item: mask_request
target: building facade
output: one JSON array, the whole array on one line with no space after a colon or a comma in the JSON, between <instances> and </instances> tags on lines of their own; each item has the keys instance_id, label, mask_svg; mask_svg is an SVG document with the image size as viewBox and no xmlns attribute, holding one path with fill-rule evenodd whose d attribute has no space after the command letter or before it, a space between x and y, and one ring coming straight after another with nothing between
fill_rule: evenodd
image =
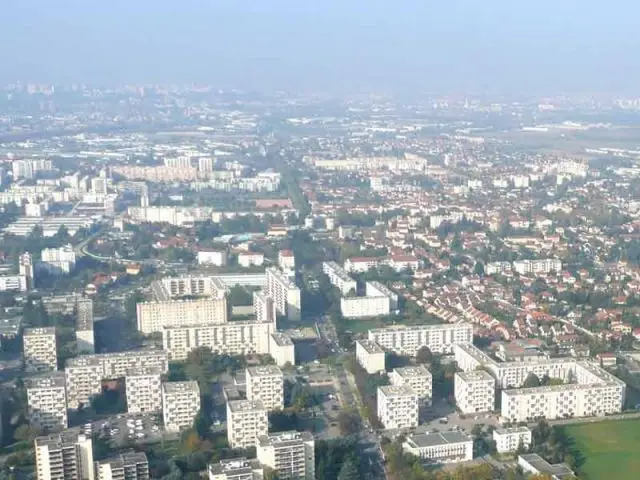
<instances>
[{"instance_id":1,"label":"building facade","mask_svg":"<svg viewBox=\"0 0 640 480\"><path fill-rule=\"evenodd\" d=\"M432 374L423 366L409 366L394 369L389 375L390 385L399 386L406 385L410 386L417 395L421 405L431 405L432 399Z\"/></svg>"},{"instance_id":2,"label":"building facade","mask_svg":"<svg viewBox=\"0 0 640 480\"><path fill-rule=\"evenodd\" d=\"M143 368L135 370L129 370L125 378L125 388L128 413L158 413L162 411L162 371L156 368Z\"/></svg>"},{"instance_id":3,"label":"building facade","mask_svg":"<svg viewBox=\"0 0 640 480\"><path fill-rule=\"evenodd\" d=\"M418 396L408 385L396 386L386 385L377 388L377 404L378 416L385 429L401 429L414 427L418 427L419 417L419 407Z\"/></svg>"},{"instance_id":4,"label":"building facade","mask_svg":"<svg viewBox=\"0 0 640 480\"><path fill-rule=\"evenodd\" d=\"M38 480L64 480L68 479L91 480L95 479L93 456L92 439L82 435L75 435L70 432L64 432L59 434L37 437L34 442L36 474Z\"/></svg>"},{"instance_id":5,"label":"building facade","mask_svg":"<svg viewBox=\"0 0 640 480\"><path fill-rule=\"evenodd\" d=\"M423 461L436 464L447 463L455 463L473 460L473 438L460 432L443 432L441 433L419 434L409 436L403 444L403 450L407 453L414 455Z\"/></svg>"},{"instance_id":6,"label":"building facade","mask_svg":"<svg viewBox=\"0 0 640 480\"><path fill-rule=\"evenodd\" d=\"M364 368L367 373L372 374L380 373L385 371L385 366L386 352L376 343L366 339L358 339L356 342L356 361Z\"/></svg>"},{"instance_id":7,"label":"building facade","mask_svg":"<svg viewBox=\"0 0 640 480\"><path fill-rule=\"evenodd\" d=\"M467 414L483 412L489 412L495 410L495 380L488 372L481 370L466 372L456 372L454 379L454 391L457 408L463 413Z\"/></svg>"},{"instance_id":8,"label":"building facade","mask_svg":"<svg viewBox=\"0 0 640 480\"><path fill-rule=\"evenodd\" d=\"M368 339L376 343L384 349L400 355L414 356L421 347L425 346L435 353L451 353L454 344L461 343L471 343L473 339L473 325L468 323L404 326L394 326L369 330Z\"/></svg>"},{"instance_id":9,"label":"building facade","mask_svg":"<svg viewBox=\"0 0 640 480\"><path fill-rule=\"evenodd\" d=\"M276 410L280 410L284 408L284 378L282 370L278 367L274 365L248 367L246 370L247 399L250 401L261 401L264 407L269 411Z\"/></svg>"},{"instance_id":10,"label":"building facade","mask_svg":"<svg viewBox=\"0 0 640 480\"><path fill-rule=\"evenodd\" d=\"M277 474L278 478L284 479L301 480L315 480L315 444L313 436L308 432L288 431L258 436L257 441L257 457L260 464L270 468Z\"/></svg>"},{"instance_id":11,"label":"building facade","mask_svg":"<svg viewBox=\"0 0 640 480\"><path fill-rule=\"evenodd\" d=\"M57 354L56 331L54 327L45 327L43 328L25 328L23 335L23 355L25 371L29 373L45 372L57 370Z\"/></svg>"},{"instance_id":12,"label":"building facade","mask_svg":"<svg viewBox=\"0 0 640 480\"><path fill-rule=\"evenodd\" d=\"M256 442L257 438L268 433L268 411L260 401L238 400L234 400L227 403L227 433L229 446L232 448L248 448L256 446Z\"/></svg>"},{"instance_id":13,"label":"building facade","mask_svg":"<svg viewBox=\"0 0 640 480\"><path fill-rule=\"evenodd\" d=\"M65 378L63 372L56 372L40 376L27 378L25 382L27 397L27 415L30 425L37 427L46 431L61 431L68 427L67 407L65 383Z\"/></svg>"},{"instance_id":14,"label":"building facade","mask_svg":"<svg viewBox=\"0 0 640 480\"><path fill-rule=\"evenodd\" d=\"M200 409L200 390L197 382L193 381L187 381L183 382L166 382L162 384L162 407L164 423L165 428L170 431L178 431L192 427L194 420Z\"/></svg>"}]
</instances>

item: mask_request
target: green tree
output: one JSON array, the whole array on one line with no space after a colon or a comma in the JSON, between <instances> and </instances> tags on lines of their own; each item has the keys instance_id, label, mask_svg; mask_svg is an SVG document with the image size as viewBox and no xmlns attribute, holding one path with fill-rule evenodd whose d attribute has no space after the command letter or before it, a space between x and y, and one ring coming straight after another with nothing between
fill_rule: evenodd
<instances>
[{"instance_id":1,"label":"green tree","mask_svg":"<svg viewBox=\"0 0 640 480\"><path fill-rule=\"evenodd\" d=\"M343 463L338 475L337 480L360 480L360 475L358 469L355 463L350 459L349 459Z\"/></svg>"},{"instance_id":2,"label":"green tree","mask_svg":"<svg viewBox=\"0 0 640 480\"><path fill-rule=\"evenodd\" d=\"M427 346L423 346L417 351L416 356L416 360L418 363L425 364L430 364L433 360L433 355L430 349Z\"/></svg>"},{"instance_id":3,"label":"green tree","mask_svg":"<svg viewBox=\"0 0 640 480\"><path fill-rule=\"evenodd\" d=\"M529 388L540 387L541 383L540 379L537 375L533 373L529 373L529 374L526 378L523 384L523 388Z\"/></svg>"}]
</instances>

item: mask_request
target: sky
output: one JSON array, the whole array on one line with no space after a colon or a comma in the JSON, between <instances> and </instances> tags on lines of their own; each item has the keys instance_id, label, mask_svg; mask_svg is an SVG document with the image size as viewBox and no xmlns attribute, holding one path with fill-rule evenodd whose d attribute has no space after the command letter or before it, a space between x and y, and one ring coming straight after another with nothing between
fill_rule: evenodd
<instances>
[{"instance_id":1,"label":"sky","mask_svg":"<svg viewBox=\"0 0 640 480\"><path fill-rule=\"evenodd\" d=\"M108 85L128 83L193 83L213 85L218 88L307 91L391 91L435 91L449 93L489 91L495 93L537 92L551 94L563 92L635 92L640 68L640 2L632 0L210 0L3 0L0 12L0 83L22 81Z\"/></svg>"}]
</instances>

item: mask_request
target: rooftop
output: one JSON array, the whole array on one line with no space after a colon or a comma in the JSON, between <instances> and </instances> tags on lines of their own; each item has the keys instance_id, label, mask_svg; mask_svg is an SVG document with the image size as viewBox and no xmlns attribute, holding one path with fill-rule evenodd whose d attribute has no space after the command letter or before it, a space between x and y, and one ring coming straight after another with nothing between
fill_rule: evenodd
<instances>
[{"instance_id":1,"label":"rooftop","mask_svg":"<svg viewBox=\"0 0 640 480\"><path fill-rule=\"evenodd\" d=\"M200 390L197 381L183 381L181 382L165 382L162 384L163 392L168 394L177 393L197 393L199 396Z\"/></svg>"},{"instance_id":2,"label":"rooftop","mask_svg":"<svg viewBox=\"0 0 640 480\"><path fill-rule=\"evenodd\" d=\"M278 346L288 346L293 345L293 343L290 337L282 333L278 332L275 332L271 334L271 335L275 342Z\"/></svg>"},{"instance_id":3,"label":"rooftop","mask_svg":"<svg viewBox=\"0 0 640 480\"><path fill-rule=\"evenodd\" d=\"M234 401L229 401L227 404L228 409L232 412L237 412L260 411L266 411L266 410L263 404L260 400L253 401L245 400L236 400Z\"/></svg>"},{"instance_id":4,"label":"rooftop","mask_svg":"<svg viewBox=\"0 0 640 480\"><path fill-rule=\"evenodd\" d=\"M397 374L404 378L421 377L431 377L431 373L423 366L408 366L406 367L401 367L394 370Z\"/></svg>"},{"instance_id":5,"label":"rooftop","mask_svg":"<svg viewBox=\"0 0 640 480\"><path fill-rule=\"evenodd\" d=\"M521 427L498 428L494 430L495 433L499 435L517 434L526 433L531 431L528 427L524 426L519 426Z\"/></svg>"},{"instance_id":6,"label":"rooftop","mask_svg":"<svg viewBox=\"0 0 640 480\"><path fill-rule=\"evenodd\" d=\"M356 341L368 354L380 353L384 354L384 350L376 343L373 341L366 339L360 339Z\"/></svg>"},{"instance_id":7,"label":"rooftop","mask_svg":"<svg viewBox=\"0 0 640 480\"><path fill-rule=\"evenodd\" d=\"M208 469L211 475L231 474L235 475L248 474L253 470L261 468L257 460L249 460L244 457L227 459L214 464L209 464Z\"/></svg>"},{"instance_id":8,"label":"rooftop","mask_svg":"<svg viewBox=\"0 0 640 480\"><path fill-rule=\"evenodd\" d=\"M454 375L461 378L464 381L468 382L477 381L488 381L495 382L495 378L487 372L483 370L476 370L468 372L458 372Z\"/></svg>"},{"instance_id":9,"label":"rooftop","mask_svg":"<svg viewBox=\"0 0 640 480\"><path fill-rule=\"evenodd\" d=\"M25 379L26 388L29 389L60 388L65 388L65 376L64 372L54 372L49 374L33 377Z\"/></svg>"},{"instance_id":10,"label":"rooftop","mask_svg":"<svg viewBox=\"0 0 640 480\"><path fill-rule=\"evenodd\" d=\"M25 328L24 331L23 335L26 337L30 336L47 335L55 335L56 332L55 327L41 327L37 328Z\"/></svg>"},{"instance_id":11,"label":"rooftop","mask_svg":"<svg viewBox=\"0 0 640 480\"><path fill-rule=\"evenodd\" d=\"M304 431L300 432L296 431L285 431L287 432L270 433L272 434L258 436L257 440L261 446L281 446L303 442L313 441L313 436L311 433Z\"/></svg>"},{"instance_id":12,"label":"rooftop","mask_svg":"<svg viewBox=\"0 0 640 480\"><path fill-rule=\"evenodd\" d=\"M412 448L420 448L431 447L455 443L469 442L473 441L471 437L460 432L451 431L449 432L444 432L421 434L417 434L409 436L406 441Z\"/></svg>"},{"instance_id":13,"label":"rooftop","mask_svg":"<svg viewBox=\"0 0 640 480\"><path fill-rule=\"evenodd\" d=\"M410 386L406 385L394 386L388 385L378 387L378 391L382 393L387 397L402 396L416 396L416 394Z\"/></svg>"},{"instance_id":14,"label":"rooftop","mask_svg":"<svg viewBox=\"0 0 640 480\"><path fill-rule=\"evenodd\" d=\"M525 454L518 457L524 460L536 470L540 473L544 474L548 474L560 479L574 475L574 473L565 463L555 464L551 464L537 454Z\"/></svg>"},{"instance_id":15,"label":"rooftop","mask_svg":"<svg viewBox=\"0 0 640 480\"><path fill-rule=\"evenodd\" d=\"M248 376L254 377L267 376L283 376L283 372L278 366L274 365L263 365L261 366L257 366L247 367L246 371Z\"/></svg>"}]
</instances>

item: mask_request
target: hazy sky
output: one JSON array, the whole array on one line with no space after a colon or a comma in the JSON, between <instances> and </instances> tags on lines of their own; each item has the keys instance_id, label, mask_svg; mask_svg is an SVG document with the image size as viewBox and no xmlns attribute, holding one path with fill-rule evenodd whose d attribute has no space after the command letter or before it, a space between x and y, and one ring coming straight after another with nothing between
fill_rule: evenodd
<instances>
[{"instance_id":1,"label":"hazy sky","mask_svg":"<svg viewBox=\"0 0 640 480\"><path fill-rule=\"evenodd\" d=\"M27 80L31 81L103 84L144 82L173 83L197 82L228 88L315 90L441 90L451 92L471 90L511 91L636 91L640 69L640 2L633 0L227 0L2 0L0 11L0 82Z\"/></svg>"}]
</instances>

